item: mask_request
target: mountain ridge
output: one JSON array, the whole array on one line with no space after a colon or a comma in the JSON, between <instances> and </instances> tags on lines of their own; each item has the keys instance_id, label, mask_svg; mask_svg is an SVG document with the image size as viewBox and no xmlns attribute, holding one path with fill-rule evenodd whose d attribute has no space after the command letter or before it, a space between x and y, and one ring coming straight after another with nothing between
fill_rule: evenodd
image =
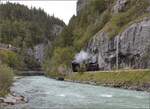
<instances>
[{"instance_id":1,"label":"mountain ridge","mask_svg":"<svg viewBox=\"0 0 150 109\"><path fill-rule=\"evenodd\" d=\"M46 54L45 49L50 48L52 48L49 46L52 46L52 42L57 38L64 27L65 23L61 20L53 16L50 16L46 13L41 8L37 9L33 7L30 10L27 6L8 2L4 4L0 4L0 43L3 43L20 49L16 53L16 55L20 62L21 68L21 70L26 69L31 69L35 67L35 68L41 66L47 53ZM9 57L3 56L8 54L3 51L1 51L3 55L1 57L0 55L1 60L8 60ZM7 61L3 63L8 63ZM16 63L14 60L14 64Z\"/></svg>"}]
</instances>

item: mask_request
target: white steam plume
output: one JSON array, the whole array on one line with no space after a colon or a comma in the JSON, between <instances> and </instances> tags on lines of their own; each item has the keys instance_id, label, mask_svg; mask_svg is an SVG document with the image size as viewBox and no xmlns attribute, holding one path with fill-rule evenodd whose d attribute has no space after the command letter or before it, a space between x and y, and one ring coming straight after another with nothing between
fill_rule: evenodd
<instances>
[{"instance_id":1,"label":"white steam plume","mask_svg":"<svg viewBox=\"0 0 150 109\"><path fill-rule=\"evenodd\" d=\"M80 63L81 63L86 60L89 59L90 56L89 53L86 52L82 50L83 51L79 51L81 52L75 55L75 62Z\"/></svg>"}]
</instances>

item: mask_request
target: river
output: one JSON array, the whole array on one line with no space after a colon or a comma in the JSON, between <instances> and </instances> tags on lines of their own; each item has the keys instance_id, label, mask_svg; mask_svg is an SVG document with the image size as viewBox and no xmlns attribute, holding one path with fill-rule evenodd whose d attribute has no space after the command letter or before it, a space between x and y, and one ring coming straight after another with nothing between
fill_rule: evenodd
<instances>
[{"instance_id":1,"label":"river","mask_svg":"<svg viewBox=\"0 0 150 109\"><path fill-rule=\"evenodd\" d=\"M32 76L28 77L25 77L16 81L11 89L11 91L12 91L19 95L22 95L28 98L28 103L22 104L18 104L10 107L14 107L19 109L23 108L24 109L36 109L40 108L47 109L120 109L122 108L131 109L135 108L144 109L146 108L149 109L149 105L150 101L149 93L145 92L132 91L128 90L109 88L99 86L95 86L83 84L60 81L59 81L42 76Z\"/></svg>"}]
</instances>

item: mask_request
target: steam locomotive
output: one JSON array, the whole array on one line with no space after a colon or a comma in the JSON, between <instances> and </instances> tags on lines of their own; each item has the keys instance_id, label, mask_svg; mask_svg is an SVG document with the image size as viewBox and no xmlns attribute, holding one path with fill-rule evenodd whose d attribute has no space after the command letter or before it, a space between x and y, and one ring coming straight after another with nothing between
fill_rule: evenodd
<instances>
[{"instance_id":1,"label":"steam locomotive","mask_svg":"<svg viewBox=\"0 0 150 109\"><path fill-rule=\"evenodd\" d=\"M99 66L97 62L91 62L87 61L89 62L79 63L75 61L72 61L72 68L73 72L77 72L81 70L82 68L83 63L85 67L84 66L84 71L98 71L99 70Z\"/></svg>"}]
</instances>

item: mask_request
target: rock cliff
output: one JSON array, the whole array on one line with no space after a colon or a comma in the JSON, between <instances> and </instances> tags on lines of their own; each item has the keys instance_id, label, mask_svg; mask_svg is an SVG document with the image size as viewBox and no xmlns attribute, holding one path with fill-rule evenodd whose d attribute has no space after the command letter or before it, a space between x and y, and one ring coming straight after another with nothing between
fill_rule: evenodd
<instances>
[{"instance_id":1,"label":"rock cliff","mask_svg":"<svg viewBox=\"0 0 150 109\"><path fill-rule=\"evenodd\" d=\"M81 10L85 8L90 1L91 0L78 0L77 3L77 7L76 11L77 9L77 14L79 14Z\"/></svg>"},{"instance_id":2,"label":"rock cliff","mask_svg":"<svg viewBox=\"0 0 150 109\"><path fill-rule=\"evenodd\" d=\"M106 33L102 31L101 31L95 35L89 43L87 47L87 51L97 57L99 68L105 70L109 70L117 67L117 64L119 64L119 68L150 68L150 18L146 18L141 21L133 24L126 29L120 34L112 39L110 39ZM118 59L118 63L117 61Z\"/></svg>"},{"instance_id":3,"label":"rock cliff","mask_svg":"<svg viewBox=\"0 0 150 109\"><path fill-rule=\"evenodd\" d=\"M109 37L108 33L101 30L93 36L93 37L89 42L86 48L86 51L93 55L93 57L96 57L98 65L101 70L110 70L118 68L118 67L121 68L125 69L126 68L150 68L150 17L146 17L138 21L133 23L124 29L125 30L112 38ZM117 0L116 3L112 9L113 14L114 13L118 13L123 10L128 0ZM147 10L149 11L149 7Z\"/></svg>"},{"instance_id":4,"label":"rock cliff","mask_svg":"<svg viewBox=\"0 0 150 109\"><path fill-rule=\"evenodd\" d=\"M43 63L46 53L45 50L46 48L51 46L51 41L50 41L47 39L48 40L42 43L38 44L31 49L31 48L28 49L28 53L29 55L34 57L38 62ZM53 25L53 28L50 30L53 36L55 36L55 39L58 35L59 37L59 35L63 29L65 27L63 27L59 25L55 25L57 24Z\"/></svg>"}]
</instances>

